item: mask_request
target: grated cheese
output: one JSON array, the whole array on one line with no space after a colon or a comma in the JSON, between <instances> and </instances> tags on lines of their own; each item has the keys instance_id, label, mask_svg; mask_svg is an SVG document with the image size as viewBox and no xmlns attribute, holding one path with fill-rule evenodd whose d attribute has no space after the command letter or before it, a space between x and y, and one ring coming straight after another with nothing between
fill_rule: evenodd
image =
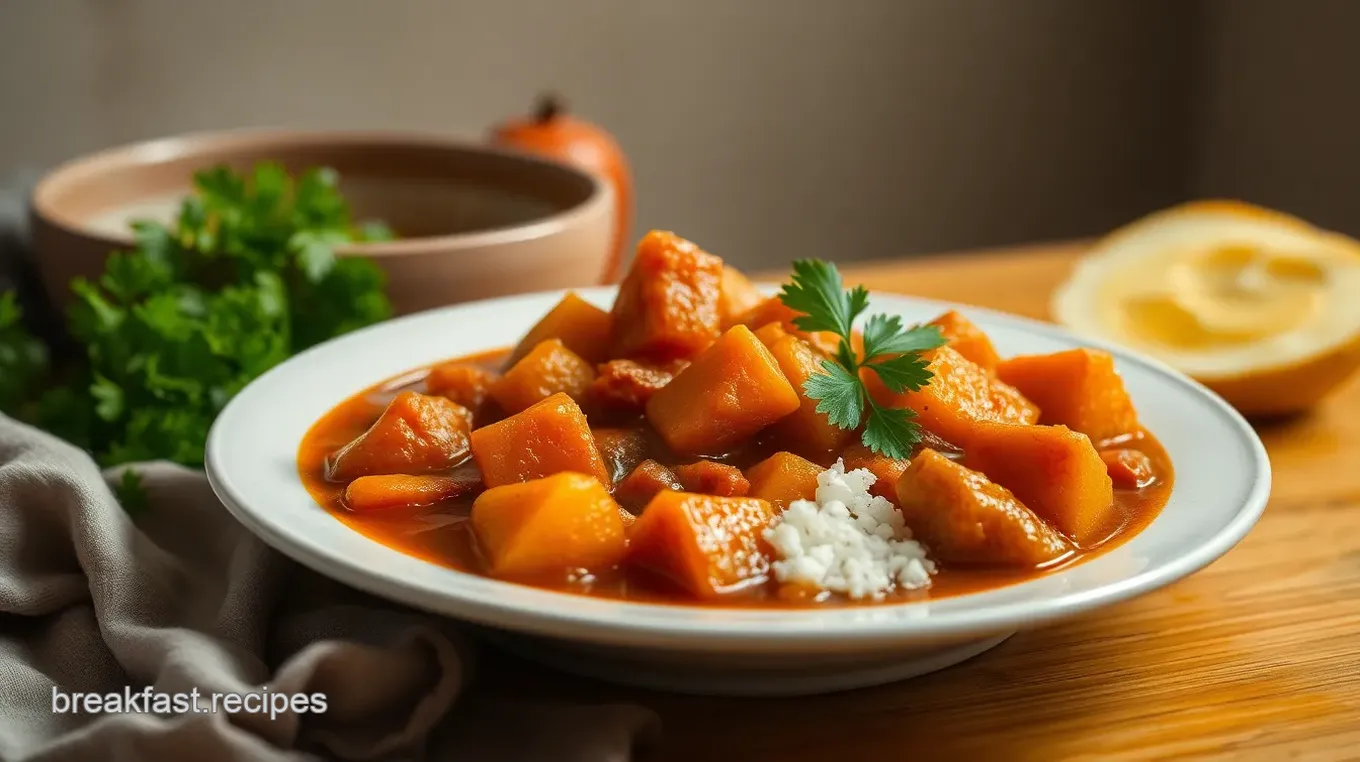
<instances>
[{"instance_id":1,"label":"grated cheese","mask_svg":"<svg viewBox=\"0 0 1360 762\"><path fill-rule=\"evenodd\" d=\"M900 512L889 500L869 493L877 477L865 468L847 472L841 459L819 475L815 500L794 500L763 534L779 556L772 566L778 581L806 585L822 590L844 594L853 599L880 598L897 589L914 589L928 586L935 569L923 546L913 540Z\"/></svg>"}]
</instances>

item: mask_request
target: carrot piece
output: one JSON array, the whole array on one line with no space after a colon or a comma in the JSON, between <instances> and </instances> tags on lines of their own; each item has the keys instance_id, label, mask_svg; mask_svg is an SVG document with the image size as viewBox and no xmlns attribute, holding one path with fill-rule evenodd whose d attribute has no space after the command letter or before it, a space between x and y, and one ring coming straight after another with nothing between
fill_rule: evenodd
<instances>
[{"instance_id":1,"label":"carrot piece","mask_svg":"<svg viewBox=\"0 0 1360 762\"><path fill-rule=\"evenodd\" d=\"M723 264L721 259L706 252L693 243L668 232L652 230L639 243L631 269L621 284L612 310L613 344L615 357L647 357L663 360L693 356L718 337L721 326L720 303Z\"/></svg>"},{"instance_id":2,"label":"carrot piece","mask_svg":"<svg viewBox=\"0 0 1360 762\"><path fill-rule=\"evenodd\" d=\"M925 450L914 457L897 484L896 501L913 536L927 546L936 560L946 562L1006 566L1031 567L1055 560L1073 549L1064 537L1041 520L1006 488L932 450Z\"/></svg>"},{"instance_id":3,"label":"carrot piece","mask_svg":"<svg viewBox=\"0 0 1360 762\"><path fill-rule=\"evenodd\" d=\"M466 459L469 449L469 434L472 416L467 409L445 398L404 391L397 395L370 428L331 456L327 464L327 477L334 481L348 481L364 475L402 474L421 474L449 469Z\"/></svg>"},{"instance_id":4,"label":"carrot piece","mask_svg":"<svg viewBox=\"0 0 1360 762\"><path fill-rule=\"evenodd\" d=\"M799 407L800 399L781 371L770 351L744 326L735 326L699 355L666 386L654 394L646 406L646 416L663 440L676 452L690 455L721 454Z\"/></svg>"},{"instance_id":5,"label":"carrot piece","mask_svg":"<svg viewBox=\"0 0 1360 762\"><path fill-rule=\"evenodd\" d=\"M624 478L619 482L614 491L614 496L617 501L631 510L640 512L652 499L658 493L666 490L680 492L683 488L674 472L656 461L648 459L641 462Z\"/></svg>"},{"instance_id":6,"label":"carrot piece","mask_svg":"<svg viewBox=\"0 0 1360 762\"><path fill-rule=\"evenodd\" d=\"M1138 489L1149 485L1156 481L1155 469L1151 460L1145 453L1131 449L1118 449L1114 450L1105 450L1100 453L1115 488L1126 489Z\"/></svg>"},{"instance_id":7,"label":"carrot piece","mask_svg":"<svg viewBox=\"0 0 1360 762\"><path fill-rule=\"evenodd\" d=\"M1112 523L1113 489L1106 465L1086 435L1063 426L1025 426L990 423L980 424L978 435L967 445L964 464L1010 490L1030 510L1084 548L1104 539Z\"/></svg>"},{"instance_id":8,"label":"carrot piece","mask_svg":"<svg viewBox=\"0 0 1360 762\"><path fill-rule=\"evenodd\" d=\"M575 354L592 363L602 362L608 358L610 350L612 320L608 312L586 301L573 292L568 292L557 305L540 319L524 336L506 361L506 368L511 367L541 343L549 339L558 339Z\"/></svg>"},{"instance_id":9,"label":"carrot piece","mask_svg":"<svg viewBox=\"0 0 1360 762\"><path fill-rule=\"evenodd\" d=\"M517 413L557 393L564 393L579 401L584 400L591 384L595 379L595 372L591 365L570 350L558 339L550 339L539 343L497 381L491 388L491 394L506 413Z\"/></svg>"},{"instance_id":10,"label":"carrot piece","mask_svg":"<svg viewBox=\"0 0 1360 762\"><path fill-rule=\"evenodd\" d=\"M737 318L736 324L744 325L754 330L770 323L779 323L786 332L804 339L816 349L829 354L835 352L839 344L839 337L831 332L809 332L800 330L793 321L804 314L785 305L778 296L774 296L764 300Z\"/></svg>"},{"instance_id":11,"label":"carrot piece","mask_svg":"<svg viewBox=\"0 0 1360 762\"><path fill-rule=\"evenodd\" d=\"M698 461L694 463L677 466L672 469L685 491L725 497L739 497L748 494L751 485L740 470L733 466L709 461Z\"/></svg>"},{"instance_id":12,"label":"carrot piece","mask_svg":"<svg viewBox=\"0 0 1360 762\"><path fill-rule=\"evenodd\" d=\"M1041 410L1040 423L1063 425L1086 434L1097 444L1138 432L1139 426L1136 412L1110 354L1103 351L1080 348L1051 354L1014 357L997 365L997 375L1037 404Z\"/></svg>"},{"instance_id":13,"label":"carrot piece","mask_svg":"<svg viewBox=\"0 0 1360 762\"><path fill-rule=\"evenodd\" d=\"M492 488L478 496L471 510L471 526L490 575L500 577L517 577L554 574L564 576L577 570L598 572L619 564L625 553L627 545L622 511L598 480L591 475L563 472L539 479Z\"/></svg>"},{"instance_id":14,"label":"carrot piece","mask_svg":"<svg viewBox=\"0 0 1360 762\"><path fill-rule=\"evenodd\" d=\"M498 378L497 374L479 366L457 361L438 364L431 368L425 380L426 392L431 395L444 397L464 407L473 413L474 422L480 422L484 406L488 399L491 387Z\"/></svg>"},{"instance_id":15,"label":"carrot piece","mask_svg":"<svg viewBox=\"0 0 1360 762\"><path fill-rule=\"evenodd\" d=\"M508 418L475 430L471 435L471 450L488 488L535 479L566 471L588 474L597 478L604 484L610 484L610 476L602 459L585 417L578 405L566 394L558 393Z\"/></svg>"},{"instance_id":16,"label":"carrot piece","mask_svg":"<svg viewBox=\"0 0 1360 762\"><path fill-rule=\"evenodd\" d=\"M875 475L876 480L870 488L871 494L880 496L894 503L897 502L897 484L901 476L908 466L907 460L889 458L871 450L859 442L845 449L842 456L846 471L865 468Z\"/></svg>"},{"instance_id":17,"label":"carrot piece","mask_svg":"<svg viewBox=\"0 0 1360 762\"><path fill-rule=\"evenodd\" d=\"M921 425L949 441L967 448L979 427L985 423L1033 424L1038 420L1041 410L1012 387L998 380L947 345L928 352L930 370L933 375L928 385L917 391L908 390L896 393L887 388L875 373L867 369L862 370L861 377L876 402L883 406L909 408L915 412Z\"/></svg>"},{"instance_id":18,"label":"carrot piece","mask_svg":"<svg viewBox=\"0 0 1360 762\"><path fill-rule=\"evenodd\" d=\"M746 475L750 485L748 496L763 499L781 510L796 500L811 500L815 498L818 482L818 475L823 471L822 467L795 454L781 451L774 454L747 470Z\"/></svg>"},{"instance_id":19,"label":"carrot piece","mask_svg":"<svg viewBox=\"0 0 1360 762\"><path fill-rule=\"evenodd\" d=\"M971 321L958 312L951 309L928 323L939 328L948 345L964 357L978 365L990 373L994 371L1000 359L998 354L989 337Z\"/></svg>"},{"instance_id":20,"label":"carrot piece","mask_svg":"<svg viewBox=\"0 0 1360 762\"><path fill-rule=\"evenodd\" d=\"M738 317L764 300L764 296L741 271L729 265L724 265L721 276L720 287L720 312L723 330L731 327Z\"/></svg>"},{"instance_id":21,"label":"carrot piece","mask_svg":"<svg viewBox=\"0 0 1360 762\"><path fill-rule=\"evenodd\" d=\"M612 360L600 365L595 379L590 388L591 399L601 406L612 410L625 411L641 411L654 393L665 386L688 363L670 363L662 365L625 360Z\"/></svg>"},{"instance_id":22,"label":"carrot piece","mask_svg":"<svg viewBox=\"0 0 1360 762\"><path fill-rule=\"evenodd\" d=\"M611 477L611 482L616 483L629 473L646 458L648 443L645 433L641 429L599 428L591 430L597 447Z\"/></svg>"},{"instance_id":23,"label":"carrot piece","mask_svg":"<svg viewBox=\"0 0 1360 762\"><path fill-rule=\"evenodd\" d=\"M746 497L720 497L682 492L662 491L651 500L631 530L629 551L624 563L667 579L700 599L708 600L767 580L770 566L769 551L761 535L775 514L767 501Z\"/></svg>"},{"instance_id":24,"label":"carrot piece","mask_svg":"<svg viewBox=\"0 0 1360 762\"><path fill-rule=\"evenodd\" d=\"M775 342L770 348L770 352L777 362L782 373L799 395L800 407L773 425L773 434L784 448L809 457L820 459L840 449L855 436L853 431L840 428L832 424L825 413L817 411L818 401L807 396L803 386L812 376L827 373L821 364L824 358L804 340L796 336L788 335Z\"/></svg>"},{"instance_id":25,"label":"carrot piece","mask_svg":"<svg viewBox=\"0 0 1360 762\"><path fill-rule=\"evenodd\" d=\"M764 325L753 331L757 338L768 348L772 347L779 339L789 335L782 324L778 322L772 322Z\"/></svg>"},{"instance_id":26,"label":"carrot piece","mask_svg":"<svg viewBox=\"0 0 1360 762\"><path fill-rule=\"evenodd\" d=\"M441 475L370 475L357 478L347 485L344 494L345 505L352 511L361 512L395 510L422 507L472 493L480 486L480 480Z\"/></svg>"}]
</instances>

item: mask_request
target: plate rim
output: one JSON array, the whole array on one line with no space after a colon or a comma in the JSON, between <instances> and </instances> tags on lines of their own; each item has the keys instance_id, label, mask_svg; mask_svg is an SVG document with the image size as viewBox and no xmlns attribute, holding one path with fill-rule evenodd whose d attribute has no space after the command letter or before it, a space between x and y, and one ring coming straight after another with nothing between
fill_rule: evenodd
<instances>
[{"instance_id":1,"label":"plate rim","mask_svg":"<svg viewBox=\"0 0 1360 762\"><path fill-rule=\"evenodd\" d=\"M869 295L941 311L955 309L1049 339L1107 350L1123 362L1138 364L1203 399L1234 431L1250 458L1254 479L1233 516L1206 539L1169 562L1082 592L1059 592L1042 599L985 605L981 610L942 613L918 617L899 616L845 626L807 626L819 619L834 619L830 609L731 609L758 616L725 622L695 618L636 622L621 614L604 617L577 614L568 606L542 611L492 599L478 599L456 590L429 591L411 584L400 584L363 569L357 561L319 549L263 519L264 511L246 506L230 476L219 471L217 452L225 446L226 424L246 401L252 386L302 365L308 357L341 342L359 344L372 334L400 331L403 324L499 303L546 300L574 291L585 298L610 295L616 286L548 290L460 303L403 316L362 328L305 350L262 374L227 403L212 425L206 445L205 470L211 488L233 516L270 547L314 571L362 591L433 613L529 634L623 646L722 651L746 648L750 650L857 649L922 641L973 637L1035 626L1075 616L1157 590L1205 568L1237 545L1253 528L1267 507L1272 481L1271 465L1263 443L1245 418L1209 388L1153 358L1096 337L1085 336L1055 324L979 306L874 290ZM608 601L610 608L641 613L697 608L679 605ZM414 559L457 575L523 591L527 586L496 580ZM530 588L539 594L566 602L583 599L580 595ZM918 603L873 605L874 610L902 610ZM778 286L762 282L760 289L769 294ZM415 557L373 542L391 553Z\"/></svg>"}]
</instances>

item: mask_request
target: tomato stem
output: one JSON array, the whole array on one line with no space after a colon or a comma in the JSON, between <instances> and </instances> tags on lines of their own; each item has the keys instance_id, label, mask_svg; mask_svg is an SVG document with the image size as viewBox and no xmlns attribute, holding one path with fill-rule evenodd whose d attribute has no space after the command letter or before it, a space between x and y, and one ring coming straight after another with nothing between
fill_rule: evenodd
<instances>
[{"instance_id":1,"label":"tomato stem","mask_svg":"<svg viewBox=\"0 0 1360 762\"><path fill-rule=\"evenodd\" d=\"M539 97L535 112L535 120L540 124L550 122L565 111L565 107L560 97L553 93L545 93Z\"/></svg>"}]
</instances>

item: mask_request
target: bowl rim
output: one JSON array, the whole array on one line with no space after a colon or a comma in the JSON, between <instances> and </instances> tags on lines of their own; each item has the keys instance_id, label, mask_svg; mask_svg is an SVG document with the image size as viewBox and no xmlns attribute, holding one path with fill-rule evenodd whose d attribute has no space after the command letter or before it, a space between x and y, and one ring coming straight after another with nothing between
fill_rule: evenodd
<instances>
[{"instance_id":1,"label":"bowl rim","mask_svg":"<svg viewBox=\"0 0 1360 762\"><path fill-rule=\"evenodd\" d=\"M609 183L597 175L566 163L433 130L255 127L182 133L111 147L69 159L43 174L29 195L29 215L72 236L108 243L110 250L132 247L136 241L130 233L110 234L96 231L69 216L56 200L63 191L105 173L213 153L229 153L246 149L268 149L288 150L300 146L327 146L375 147L391 145L485 155L507 163L534 167L541 171L569 174L590 184L590 193L579 203L518 224L463 232L342 246L344 252L374 257L399 256L441 250L474 248L547 238L613 207L615 194Z\"/></svg>"},{"instance_id":2,"label":"bowl rim","mask_svg":"<svg viewBox=\"0 0 1360 762\"><path fill-rule=\"evenodd\" d=\"M709 612L712 607L624 602L525 587L441 567L459 578L457 590L431 586L429 582L397 578L385 570L374 570L311 537L299 536L260 504L250 505L233 470L228 430L240 428L242 408L252 405L250 385L228 403L214 424L207 440L206 474L212 489L241 523L275 549L322 574L359 589L432 612L499 628L584 642L699 651L757 650L766 651L890 648L913 642L995 634L1063 619L1156 590L1204 568L1238 544L1262 516L1271 493L1271 466L1263 444L1250 425L1217 394L1159 361L1102 340L1079 336L1060 326L976 306L882 292L870 292L893 315L907 305L935 310L958 309L973 318L1068 345L1073 343L1111 351L1121 365L1132 366L1195 399L1230 432L1244 457L1240 503L1234 503L1230 516L1208 536L1153 568L1132 570L1087 591L1054 591L1036 599L980 604L981 608L911 619L902 614L920 602L867 607L868 619L853 620L849 608L819 610L718 609L718 617L666 614L678 610ZM414 314L365 328L314 347L273 368L251 384L260 392L274 380L341 352L408 329L423 330L479 310L545 308L565 292L558 290L471 302ZM587 301L614 293L612 286L576 290ZM329 515L325 517L367 543L375 543ZM383 545L384 550L420 564L431 564ZM976 600L985 593L954 596L943 600ZM1095 558L1109 558L1127 544ZM290 478L297 480L295 460Z\"/></svg>"}]
</instances>

